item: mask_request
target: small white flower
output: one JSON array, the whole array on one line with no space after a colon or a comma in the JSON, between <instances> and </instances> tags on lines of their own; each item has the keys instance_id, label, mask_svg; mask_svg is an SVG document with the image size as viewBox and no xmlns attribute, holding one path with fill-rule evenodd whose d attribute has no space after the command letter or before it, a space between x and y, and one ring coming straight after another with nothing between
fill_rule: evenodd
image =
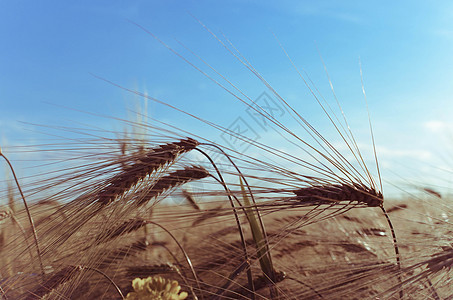
<instances>
[{"instance_id":1,"label":"small white flower","mask_svg":"<svg viewBox=\"0 0 453 300\"><path fill-rule=\"evenodd\" d=\"M181 288L176 280L172 280L166 279L159 276L155 276L153 277L149 277L145 279L136 278L131 282L135 292L129 292L126 298L128 300L182 300L187 298L188 294L185 292L180 292Z\"/></svg>"}]
</instances>

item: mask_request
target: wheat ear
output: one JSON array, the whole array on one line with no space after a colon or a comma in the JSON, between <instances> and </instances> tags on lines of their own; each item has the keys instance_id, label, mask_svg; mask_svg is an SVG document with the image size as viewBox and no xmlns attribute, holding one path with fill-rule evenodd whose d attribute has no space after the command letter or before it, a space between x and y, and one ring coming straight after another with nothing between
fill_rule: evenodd
<instances>
[{"instance_id":1,"label":"wheat ear","mask_svg":"<svg viewBox=\"0 0 453 300\"><path fill-rule=\"evenodd\" d=\"M179 154L190 151L196 147L199 143L195 140L191 138L187 138L177 142L165 144L152 149L143 155L136 158L134 163L125 167L125 170L107 181L106 186L97 195L98 202L103 205L107 205L113 201L117 196L122 194L138 183L141 179L167 164L169 164L175 160Z\"/></svg>"},{"instance_id":2,"label":"wheat ear","mask_svg":"<svg viewBox=\"0 0 453 300\"><path fill-rule=\"evenodd\" d=\"M355 202L359 204L364 204L370 207L380 207L390 228L392 236L397 265L400 271L401 269L401 259L396 234L392 223L388 214L383 205L383 197L382 193L360 184L346 185L348 184L337 184L335 185L322 185L303 188L293 191L296 195L296 199L305 204L316 205L326 204L330 205L337 202ZM401 287L399 295L401 299L404 297L403 286L403 281L400 274L398 277Z\"/></svg>"},{"instance_id":3,"label":"wheat ear","mask_svg":"<svg viewBox=\"0 0 453 300\"><path fill-rule=\"evenodd\" d=\"M299 189L292 192L297 195L296 199L305 204L311 204L315 205L326 204L330 204L338 202L356 202L361 204L365 204L370 207L379 207L383 202L383 198L382 193L378 192L374 189L365 186L360 184L355 184L351 185L347 184L332 184L330 185L317 185Z\"/></svg>"},{"instance_id":4,"label":"wheat ear","mask_svg":"<svg viewBox=\"0 0 453 300\"><path fill-rule=\"evenodd\" d=\"M176 142L161 145L141 155L133 157L136 159L126 166L124 170L106 181L103 188L94 194L94 200L97 205L89 214L84 213L84 209L77 212L74 225L60 236L58 238L58 243L62 243L68 239L78 230L106 206L125 193L138 183L145 177L151 174L166 165L170 164L176 159L178 155L191 150L195 148L199 143L195 140L191 138L187 138ZM156 185L161 184L163 180L169 180L166 176L157 181ZM80 199L76 199L72 202L76 205L80 205ZM140 205L147 201L141 197ZM159 194L154 191L149 192L155 196Z\"/></svg>"},{"instance_id":5,"label":"wheat ear","mask_svg":"<svg viewBox=\"0 0 453 300\"><path fill-rule=\"evenodd\" d=\"M146 194L142 195L137 199L136 203L137 207L143 205L153 198L157 197L166 191L177 186L184 184L190 181L195 180L202 179L209 176L209 172L201 166L191 166L183 169L177 170L169 174L158 179L150 190Z\"/></svg>"}]
</instances>

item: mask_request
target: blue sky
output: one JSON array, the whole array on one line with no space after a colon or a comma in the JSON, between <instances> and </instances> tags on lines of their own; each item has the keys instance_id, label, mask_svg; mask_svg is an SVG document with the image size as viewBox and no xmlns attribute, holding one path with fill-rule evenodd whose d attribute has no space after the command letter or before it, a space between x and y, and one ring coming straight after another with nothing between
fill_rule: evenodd
<instances>
[{"instance_id":1,"label":"blue sky","mask_svg":"<svg viewBox=\"0 0 453 300\"><path fill-rule=\"evenodd\" d=\"M39 137L21 122L69 126L82 122L104 127L115 126L112 120L96 118L70 109L121 117L127 117L127 108L135 108L134 96L91 75L97 75L129 88L139 90L227 127L239 116L247 118L244 107L130 21L140 24L194 62L200 63L178 43L177 39L235 82L254 100L267 89L261 84L215 41L191 15L196 17L218 34L225 34L264 77L311 122L329 135L329 129L319 118L319 109L278 44L275 35L298 66L305 69L325 97L332 101L329 86L317 48L326 64L338 97L365 153L371 153L365 103L362 96L359 63L361 59L365 85L383 172L388 186L402 182L450 187L451 174L437 168L452 169L453 163L450 158L452 127L451 123L453 86L453 4L447 1L279 1L208 1L16 1L0 1L0 140L4 146L38 144ZM197 124L161 107L150 104L149 115L188 128Z\"/></svg>"}]
</instances>

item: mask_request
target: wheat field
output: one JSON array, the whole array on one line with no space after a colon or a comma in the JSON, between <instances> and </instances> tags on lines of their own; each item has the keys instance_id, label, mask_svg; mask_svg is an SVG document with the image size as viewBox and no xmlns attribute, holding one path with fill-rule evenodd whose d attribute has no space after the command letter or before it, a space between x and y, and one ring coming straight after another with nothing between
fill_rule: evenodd
<instances>
[{"instance_id":1,"label":"wheat field","mask_svg":"<svg viewBox=\"0 0 453 300\"><path fill-rule=\"evenodd\" d=\"M339 103L331 106L312 89L314 101L323 114L322 122L330 125L329 139L325 136L275 90L229 41L213 36L277 100L286 113L287 120L276 117L214 69L214 75L206 74L206 79L226 90L234 102L238 101L269 124L276 143L265 143L179 108L145 93L99 77L120 91L140 96L146 101L162 104L180 113L182 119L192 120L246 146L248 150L242 151L186 128L163 120L148 118L146 111L139 111L134 119L106 118L117 122L124 132L105 127L66 128L50 125L60 134L37 145L3 147L1 151L8 175L0 192L4 204L0 209L0 299L453 299L452 205L449 197L428 188L402 198L388 199L383 193L377 153L362 153ZM39 172L15 179L14 160L10 166L9 155L24 155L30 151L46 154L46 161L39 161ZM369 147L376 149L373 135L370 131ZM293 64L295 74L305 80L300 70ZM188 62L197 69L204 61ZM146 284L136 278L150 278ZM77 135L65 139L66 132ZM298 151L288 151L290 144ZM179 53L165 45L172 52Z\"/></svg>"}]
</instances>

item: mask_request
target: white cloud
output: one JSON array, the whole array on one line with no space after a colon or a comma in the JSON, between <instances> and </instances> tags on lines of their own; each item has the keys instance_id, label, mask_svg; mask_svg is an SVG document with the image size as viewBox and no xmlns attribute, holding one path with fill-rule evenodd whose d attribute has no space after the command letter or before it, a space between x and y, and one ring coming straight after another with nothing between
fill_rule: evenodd
<instances>
[{"instance_id":1,"label":"white cloud","mask_svg":"<svg viewBox=\"0 0 453 300\"><path fill-rule=\"evenodd\" d=\"M447 29L438 29L434 31L434 34L439 37L449 39L453 39L453 30Z\"/></svg>"},{"instance_id":2,"label":"white cloud","mask_svg":"<svg viewBox=\"0 0 453 300\"><path fill-rule=\"evenodd\" d=\"M453 126L450 123L436 120L431 120L423 123L423 127L430 131L430 132L437 133L445 132L447 130L451 130Z\"/></svg>"},{"instance_id":3,"label":"white cloud","mask_svg":"<svg viewBox=\"0 0 453 300\"><path fill-rule=\"evenodd\" d=\"M358 23L362 21L359 16L349 12L344 11L340 11L339 8L331 5L319 5L319 3L309 6L305 2L304 4L291 11L301 15L323 16L343 21Z\"/></svg>"},{"instance_id":4,"label":"white cloud","mask_svg":"<svg viewBox=\"0 0 453 300\"><path fill-rule=\"evenodd\" d=\"M396 159L407 158L426 161L432 159L433 155L430 151L422 149L392 149L387 147L379 146L377 148L378 157L380 157L388 159Z\"/></svg>"},{"instance_id":5,"label":"white cloud","mask_svg":"<svg viewBox=\"0 0 453 300\"><path fill-rule=\"evenodd\" d=\"M280 1L278 2L271 2L270 6L271 5L274 9L286 12L286 13L303 17L308 16L324 17L328 18L335 19L346 22L357 23L361 23L364 19L358 14L353 12L357 8L350 6L344 5L340 5L335 1L304 1L299 3L295 5L294 1Z\"/></svg>"}]
</instances>

